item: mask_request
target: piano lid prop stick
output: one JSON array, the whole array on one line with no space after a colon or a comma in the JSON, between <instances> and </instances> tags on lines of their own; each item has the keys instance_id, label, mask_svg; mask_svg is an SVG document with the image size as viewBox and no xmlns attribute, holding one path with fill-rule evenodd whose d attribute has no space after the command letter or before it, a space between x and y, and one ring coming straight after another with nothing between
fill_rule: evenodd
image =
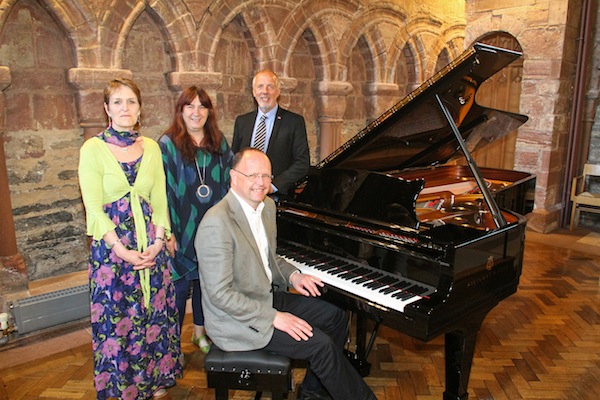
<instances>
[{"instance_id":1,"label":"piano lid prop stick","mask_svg":"<svg viewBox=\"0 0 600 400\"><path fill-rule=\"evenodd\" d=\"M465 144L463 138L446 106L445 106L437 93L435 97L441 110L451 129L467 161L469 167L480 189L485 201L489 208L493 219L497 227L501 228L507 225L507 223L498 206L492 197L491 193L484 180L477 165Z\"/></svg>"}]
</instances>

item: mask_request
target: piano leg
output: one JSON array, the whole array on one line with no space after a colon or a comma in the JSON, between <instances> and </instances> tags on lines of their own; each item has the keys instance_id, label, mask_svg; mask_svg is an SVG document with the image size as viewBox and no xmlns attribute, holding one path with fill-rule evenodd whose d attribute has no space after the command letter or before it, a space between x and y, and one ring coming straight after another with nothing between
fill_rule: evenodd
<instances>
[{"instance_id":1,"label":"piano leg","mask_svg":"<svg viewBox=\"0 0 600 400\"><path fill-rule=\"evenodd\" d=\"M450 332L445 334L445 362L446 390L443 396L443 400L466 400L468 397L468 383L473 359L477 336L485 315L478 319L472 320L465 325L463 330Z\"/></svg>"},{"instance_id":2,"label":"piano leg","mask_svg":"<svg viewBox=\"0 0 600 400\"><path fill-rule=\"evenodd\" d=\"M358 312L356 315L356 343L355 352L352 352L346 349L346 355L356 369L362 377L367 377L370 373L371 364L366 360L374 344L379 327L381 323L380 321L375 321L375 325L371 334L368 345L366 342L368 318Z\"/></svg>"}]
</instances>

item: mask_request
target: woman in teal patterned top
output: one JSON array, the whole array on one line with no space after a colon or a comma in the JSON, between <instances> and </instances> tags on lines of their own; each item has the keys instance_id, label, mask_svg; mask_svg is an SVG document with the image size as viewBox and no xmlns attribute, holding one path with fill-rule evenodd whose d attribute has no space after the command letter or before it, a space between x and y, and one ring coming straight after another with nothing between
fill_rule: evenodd
<instances>
[{"instance_id":1,"label":"woman in teal patterned top","mask_svg":"<svg viewBox=\"0 0 600 400\"><path fill-rule=\"evenodd\" d=\"M233 154L225 138L218 128L214 109L208 94L202 89L193 85L182 92L175 107L175 113L171 125L159 141L167 182L167 194L172 233L167 243L167 247L174 256L173 276L176 292L176 301L179 312L179 322L182 327L186 304L191 285L192 308L194 325L192 341L206 354L210 347L204 327L204 319L202 311L198 267L194 245L194 240L199 223L207 210L222 199L229 189L229 172Z\"/></svg>"}]
</instances>

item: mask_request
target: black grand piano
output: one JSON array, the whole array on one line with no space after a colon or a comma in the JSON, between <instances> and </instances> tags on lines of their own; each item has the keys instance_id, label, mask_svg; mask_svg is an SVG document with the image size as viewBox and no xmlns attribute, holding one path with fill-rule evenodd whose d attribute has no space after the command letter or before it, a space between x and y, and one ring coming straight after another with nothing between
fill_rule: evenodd
<instances>
[{"instance_id":1,"label":"black grand piano","mask_svg":"<svg viewBox=\"0 0 600 400\"><path fill-rule=\"evenodd\" d=\"M445 334L446 388L443 399L465 399L477 334L484 319L490 310L517 290L522 266L526 221L522 215L532 210L535 176L522 172L478 167L470 155L473 150L523 124L527 116L482 107L475 103L475 94L482 82L519 57L521 53L484 44L475 44L457 59L373 122L316 166L292 194L278 200L278 253L304 272L319 276L326 283L324 298L356 314L356 348L349 355L363 375L369 374L368 356L380 324L386 325L417 339L427 341ZM462 157L463 163L447 163L457 155Z\"/></svg>"}]
</instances>

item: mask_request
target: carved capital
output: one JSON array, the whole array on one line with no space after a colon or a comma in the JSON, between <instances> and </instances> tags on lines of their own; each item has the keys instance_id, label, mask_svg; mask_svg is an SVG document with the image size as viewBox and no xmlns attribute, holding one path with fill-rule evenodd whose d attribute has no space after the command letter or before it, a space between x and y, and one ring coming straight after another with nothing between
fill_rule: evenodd
<instances>
[{"instance_id":1,"label":"carved capital","mask_svg":"<svg viewBox=\"0 0 600 400\"><path fill-rule=\"evenodd\" d=\"M353 87L350 83L343 81L318 81L313 83L313 91L316 95L321 96L346 96L353 91Z\"/></svg>"},{"instance_id":2,"label":"carved capital","mask_svg":"<svg viewBox=\"0 0 600 400\"><path fill-rule=\"evenodd\" d=\"M281 91L286 94L289 94L295 91L297 87L298 83L297 79L293 78L283 77L279 77L280 87L281 87Z\"/></svg>"},{"instance_id":3,"label":"carved capital","mask_svg":"<svg viewBox=\"0 0 600 400\"><path fill-rule=\"evenodd\" d=\"M317 102L319 106L319 121L340 122L344 115L346 106L345 97L352 92L353 87L350 83L339 81L318 81L313 84L313 90Z\"/></svg>"},{"instance_id":4,"label":"carved capital","mask_svg":"<svg viewBox=\"0 0 600 400\"><path fill-rule=\"evenodd\" d=\"M366 97L366 103L367 115L369 119L374 119L378 117L399 101L402 97L399 91L399 87L398 84L378 82L371 82L363 85L363 92Z\"/></svg>"},{"instance_id":5,"label":"carved capital","mask_svg":"<svg viewBox=\"0 0 600 400\"><path fill-rule=\"evenodd\" d=\"M74 87L79 90L103 90L109 81L113 79L122 77L131 79L133 75L130 70L120 69L81 68L72 68L68 70L68 82Z\"/></svg>"},{"instance_id":6,"label":"carved capital","mask_svg":"<svg viewBox=\"0 0 600 400\"><path fill-rule=\"evenodd\" d=\"M399 86L393 83L375 82L371 82L363 84L363 94L370 96L376 95L375 96L383 95L381 96L392 96L399 97Z\"/></svg>"},{"instance_id":7,"label":"carved capital","mask_svg":"<svg viewBox=\"0 0 600 400\"><path fill-rule=\"evenodd\" d=\"M181 71L182 72L173 72L168 74L167 78L169 87L175 91L181 91L190 86L196 85L202 88L208 92L216 90L222 86L223 73L207 72Z\"/></svg>"}]
</instances>

